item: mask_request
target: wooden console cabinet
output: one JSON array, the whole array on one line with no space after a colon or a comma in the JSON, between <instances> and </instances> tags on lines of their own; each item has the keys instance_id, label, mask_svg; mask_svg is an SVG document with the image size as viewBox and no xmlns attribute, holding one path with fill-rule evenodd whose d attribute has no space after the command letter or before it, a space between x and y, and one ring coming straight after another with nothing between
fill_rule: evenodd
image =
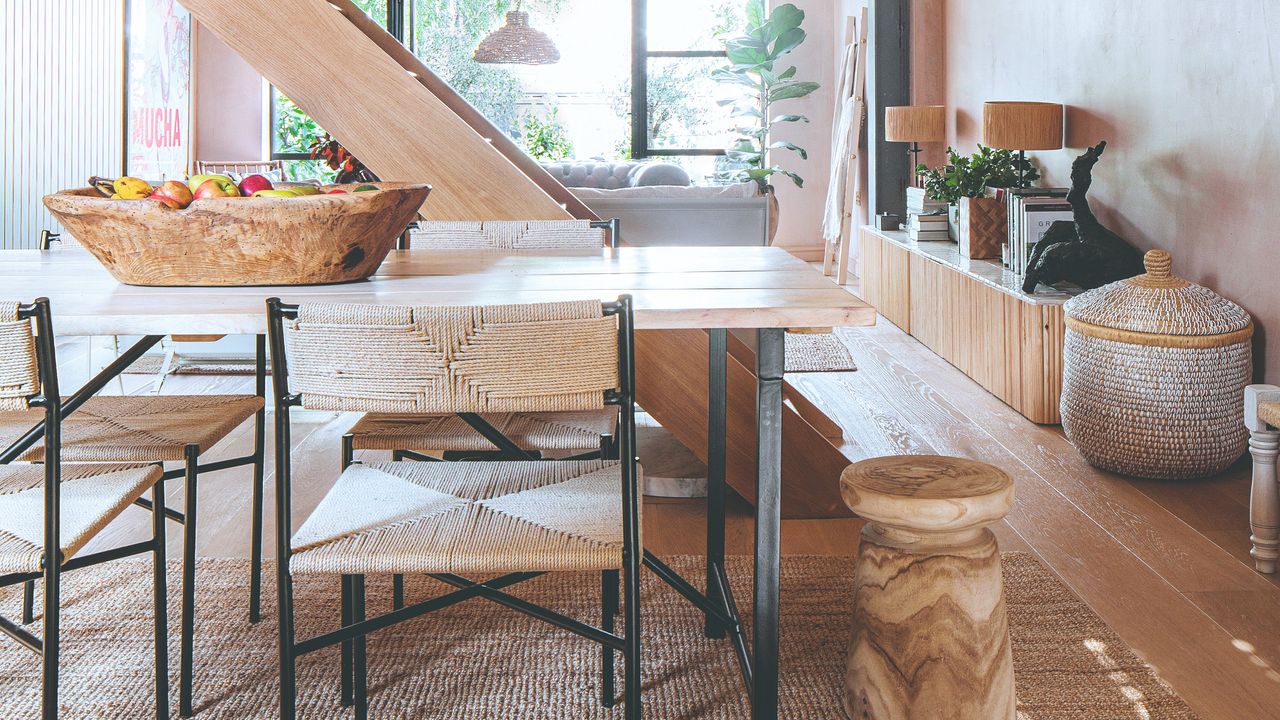
<instances>
[{"instance_id":1,"label":"wooden console cabinet","mask_svg":"<svg viewBox=\"0 0 1280 720\"><path fill-rule=\"evenodd\" d=\"M1059 403L1061 390L1064 325L1062 305L1072 295L1048 289L1031 296L1020 291L1018 280L997 261L962 259L954 242L911 242L904 231L880 231L866 225L860 229L860 261L863 298L890 321L920 341L1033 422L1044 424L1060 424Z\"/></svg>"}]
</instances>

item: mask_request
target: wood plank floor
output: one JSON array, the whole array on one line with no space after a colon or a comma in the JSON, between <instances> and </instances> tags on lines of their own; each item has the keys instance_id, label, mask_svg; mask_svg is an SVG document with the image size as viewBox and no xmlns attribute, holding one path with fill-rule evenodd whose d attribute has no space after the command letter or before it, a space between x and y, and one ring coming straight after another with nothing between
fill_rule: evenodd
<instances>
[{"instance_id":1,"label":"wood plank floor","mask_svg":"<svg viewBox=\"0 0 1280 720\"><path fill-rule=\"evenodd\" d=\"M937 453L970 457L995 464L1016 477L1016 509L996 529L1003 549L1032 551L1098 613L1207 720L1275 719L1280 711L1280 581L1254 572L1248 557L1248 459L1221 476L1198 482L1157 482L1126 479L1088 467L1057 427L1034 426L897 328L883 321L879 327L838 330L859 365L856 373L791 375L809 398L832 415L845 430L845 453L852 460L886 454ZM199 552L205 556L248 556L248 470L211 474L201 483ZM337 475L338 439L355 418L319 415L295 427L295 511L299 520L310 512ZM705 527L702 501L649 499L646 505L645 528L648 547L660 554L701 554ZM860 520L785 520L783 527L783 553L847 555L855 551ZM246 378L174 376L165 383L165 393L245 392L251 385ZM728 545L730 553L750 553L752 537L750 507L740 501L731 504ZM149 519L144 512L130 510L95 543L95 548L146 535ZM82 379L87 368L84 340L60 343L67 386ZM238 455L251 445L250 427L246 425L212 451L217 458ZM133 375L113 391L146 392L148 380ZM170 482L170 504L180 508L181 486ZM170 532L171 553L178 550L179 532ZM273 524L268 516L268 553ZM269 459L267 497L271 497Z\"/></svg>"}]
</instances>

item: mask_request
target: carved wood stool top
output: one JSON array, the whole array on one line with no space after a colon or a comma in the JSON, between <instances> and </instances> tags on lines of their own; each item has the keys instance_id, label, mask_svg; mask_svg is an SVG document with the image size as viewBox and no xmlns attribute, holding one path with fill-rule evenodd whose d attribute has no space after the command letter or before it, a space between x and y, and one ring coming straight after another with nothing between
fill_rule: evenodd
<instances>
[{"instance_id":1,"label":"carved wood stool top","mask_svg":"<svg viewBox=\"0 0 1280 720\"><path fill-rule=\"evenodd\" d=\"M1007 473L988 464L961 458L913 455L875 458L853 464L841 474L841 491L846 505L859 516L885 526L918 532L939 533L960 532L988 525L1004 517L1012 507L1015 483Z\"/></svg>"}]
</instances>

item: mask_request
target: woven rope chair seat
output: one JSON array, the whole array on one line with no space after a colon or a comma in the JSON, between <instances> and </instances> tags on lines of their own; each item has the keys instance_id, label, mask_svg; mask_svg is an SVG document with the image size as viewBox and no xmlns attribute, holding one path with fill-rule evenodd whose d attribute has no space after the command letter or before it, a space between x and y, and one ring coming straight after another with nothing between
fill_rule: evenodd
<instances>
[{"instance_id":1,"label":"woven rope chair seat","mask_svg":"<svg viewBox=\"0 0 1280 720\"><path fill-rule=\"evenodd\" d=\"M293 537L292 573L338 574L425 573L493 574L521 571L577 571L623 568L622 492L621 467L615 460L439 463L396 462L351 465Z\"/></svg>"},{"instance_id":2,"label":"woven rope chair seat","mask_svg":"<svg viewBox=\"0 0 1280 720\"><path fill-rule=\"evenodd\" d=\"M254 396L195 395L175 396L100 396L91 398L86 404L62 421L62 459L66 462L144 463L162 461L183 461L186 444L197 444L202 454L263 407L263 398ZM0 412L0 447L8 446L43 418L43 410L30 410L23 412ZM43 458L43 445L39 444L25 454L23 460L37 462Z\"/></svg>"},{"instance_id":3,"label":"woven rope chair seat","mask_svg":"<svg viewBox=\"0 0 1280 720\"><path fill-rule=\"evenodd\" d=\"M354 449L381 450L411 450L421 452L465 452L492 451L496 447L457 415L412 415L368 414L361 418L351 430ZM485 414L481 417L522 449L554 451L590 451L600 449L602 435L613 435L616 429L618 414L616 408L606 408L598 411L581 412Z\"/></svg>"},{"instance_id":4,"label":"woven rope chair seat","mask_svg":"<svg viewBox=\"0 0 1280 720\"><path fill-rule=\"evenodd\" d=\"M64 466L61 485L60 545L64 560L69 559L159 479L162 470L156 465L121 469L115 466L82 466ZM44 467L37 465L0 465L0 574L41 572L44 543Z\"/></svg>"}]
</instances>

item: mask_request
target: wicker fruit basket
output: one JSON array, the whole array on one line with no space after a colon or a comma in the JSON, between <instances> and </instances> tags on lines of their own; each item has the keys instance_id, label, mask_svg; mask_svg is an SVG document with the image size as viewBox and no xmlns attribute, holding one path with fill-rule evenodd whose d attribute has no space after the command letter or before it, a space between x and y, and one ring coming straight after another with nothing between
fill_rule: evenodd
<instances>
[{"instance_id":1,"label":"wicker fruit basket","mask_svg":"<svg viewBox=\"0 0 1280 720\"><path fill-rule=\"evenodd\" d=\"M366 279L376 271L405 227L415 219L431 188L425 184L381 182L375 191L288 197L225 198L200 200L179 211L153 201L108 199L90 187L45 195L44 204L67 230L122 283L146 286L232 286L332 284Z\"/></svg>"},{"instance_id":2,"label":"wicker fruit basket","mask_svg":"<svg viewBox=\"0 0 1280 720\"><path fill-rule=\"evenodd\" d=\"M1254 327L1248 314L1239 306L1208 289L1170 274L1171 258L1165 251L1150 251L1144 258L1147 273L1089 291L1067 302L1063 392L1060 406L1065 432L1085 458L1094 466L1132 476L1163 479L1204 477L1224 470L1246 450L1247 434L1241 420L1243 392L1251 377L1251 338Z\"/></svg>"}]
</instances>

